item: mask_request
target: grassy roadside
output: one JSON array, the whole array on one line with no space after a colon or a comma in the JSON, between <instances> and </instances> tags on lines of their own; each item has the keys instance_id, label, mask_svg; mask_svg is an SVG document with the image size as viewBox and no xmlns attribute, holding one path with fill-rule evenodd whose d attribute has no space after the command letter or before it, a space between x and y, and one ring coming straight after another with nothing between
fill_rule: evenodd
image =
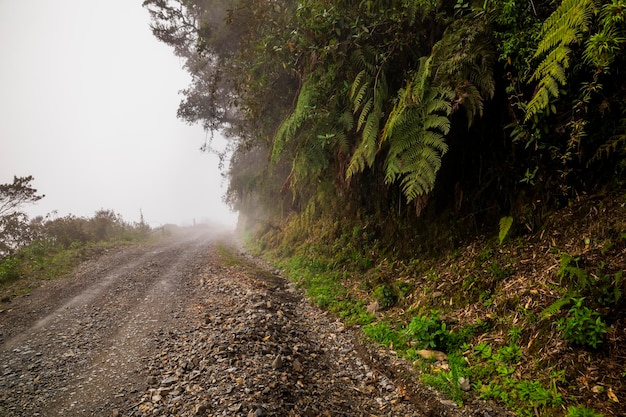
<instances>
[{"instance_id":1,"label":"grassy roadside","mask_svg":"<svg viewBox=\"0 0 626 417\"><path fill-rule=\"evenodd\" d=\"M69 277L74 269L83 262L96 258L107 251L116 250L122 247L147 241L147 237L139 239L111 240L98 242L76 243L67 248L61 248L48 245L44 242L37 242L21 249L16 253L3 259L0 263L0 301L4 303L10 302L12 298L28 294L46 280L63 279Z\"/></svg>"},{"instance_id":2,"label":"grassy roadside","mask_svg":"<svg viewBox=\"0 0 626 417\"><path fill-rule=\"evenodd\" d=\"M413 362L415 371L424 383L433 386L461 405L476 398L495 401L520 416L565 416L569 417L623 415L626 410L626 371L623 353L626 347L626 302L623 272L626 268L626 197L620 195L600 199L586 199L553 215L539 232L515 235L515 230L476 240L449 253L417 259L396 259L383 253L375 243L358 242L359 230L345 233L335 240L327 239L330 233L322 227L312 230L307 241L300 244L268 244L274 237L260 241L255 248L305 289L312 302L342 318L347 324L359 327L372 341Z\"/></svg>"}]
</instances>

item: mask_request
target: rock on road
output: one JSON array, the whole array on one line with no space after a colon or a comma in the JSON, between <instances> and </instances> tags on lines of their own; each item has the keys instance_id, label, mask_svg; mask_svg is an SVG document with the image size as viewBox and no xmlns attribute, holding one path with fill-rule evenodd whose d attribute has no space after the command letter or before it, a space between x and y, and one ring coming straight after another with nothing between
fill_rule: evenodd
<instances>
[{"instance_id":1,"label":"rock on road","mask_svg":"<svg viewBox=\"0 0 626 417\"><path fill-rule=\"evenodd\" d=\"M405 416L455 416L461 413L418 388L395 380L397 363L390 357L374 360L349 329L313 306L287 280L267 272L247 257L236 263L220 257L219 245L231 245L229 238L220 243L216 236L197 233L167 238L157 242L113 250L80 266L71 279L49 281L30 294L13 300L0 315L0 416Z\"/></svg>"}]
</instances>

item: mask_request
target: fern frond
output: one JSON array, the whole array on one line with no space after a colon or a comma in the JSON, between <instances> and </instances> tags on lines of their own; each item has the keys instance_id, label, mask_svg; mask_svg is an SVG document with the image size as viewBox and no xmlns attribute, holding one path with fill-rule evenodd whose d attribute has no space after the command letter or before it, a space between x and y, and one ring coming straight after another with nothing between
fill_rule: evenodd
<instances>
[{"instance_id":1,"label":"fern frond","mask_svg":"<svg viewBox=\"0 0 626 417\"><path fill-rule=\"evenodd\" d=\"M569 294L558 299L550 305L543 310L540 314L541 320L545 320L553 316L559 312L563 308L571 303L572 296Z\"/></svg>"},{"instance_id":2,"label":"fern frond","mask_svg":"<svg viewBox=\"0 0 626 417\"><path fill-rule=\"evenodd\" d=\"M559 45L570 44L576 42L580 33L584 33L588 30L590 21L593 16L595 5L593 0L563 0L557 8L543 23L540 33L541 40L533 57L536 58L544 54Z\"/></svg>"},{"instance_id":3,"label":"fern frond","mask_svg":"<svg viewBox=\"0 0 626 417\"><path fill-rule=\"evenodd\" d=\"M358 73L353 82L351 86L350 93L350 99L353 103L353 111L356 112L361 106L366 93L369 86L369 82L365 80L366 75L366 71L363 70Z\"/></svg>"},{"instance_id":4,"label":"fern frond","mask_svg":"<svg viewBox=\"0 0 626 417\"><path fill-rule=\"evenodd\" d=\"M316 80L312 77L308 77L304 82L300 90L295 108L289 116L283 120L274 137L271 160L274 163L279 159L281 155L286 143L293 139L298 131L307 119L309 119L315 111L314 103L317 97Z\"/></svg>"},{"instance_id":5,"label":"fern frond","mask_svg":"<svg viewBox=\"0 0 626 417\"><path fill-rule=\"evenodd\" d=\"M510 230L513 223L513 217L509 216L505 216L500 219L499 224L499 234L498 236L499 240L499 244L502 245L502 244L506 238Z\"/></svg>"},{"instance_id":6,"label":"fern frond","mask_svg":"<svg viewBox=\"0 0 626 417\"><path fill-rule=\"evenodd\" d=\"M539 81L535 94L527 106L525 120L527 121L536 114L544 110L549 105L550 97L558 98L559 92L559 85L565 85L567 81L566 71L569 67L570 45L578 43L582 35L589 30L589 25L595 10L594 0L563 0L557 8L546 20L542 26L540 33L541 38L533 58L544 57L531 76L530 81L535 80Z\"/></svg>"},{"instance_id":7,"label":"fern frond","mask_svg":"<svg viewBox=\"0 0 626 417\"><path fill-rule=\"evenodd\" d=\"M441 166L441 157L449 150L444 138L450 128L449 116L451 109L450 98L454 95L451 91L430 86L429 70L432 58L420 60L420 67L409 80L406 87L398 92L394 107L388 118L380 138L381 143L389 143L384 166L386 183L392 183L399 180L402 191L409 202L421 195L429 193L434 186L437 173Z\"/></svg>"},{"instance_id":8,"label":"fern frond","mask_svg":"<svg viewBox=\"0 0 626 417\"><path fill-rule=\"evenodd\" d=\"M367 101L363 106L357 121L357 131L360 131L374 106L374 97L370 97Z\"/></svg>"},{"instance_id":9,"label":"fern frond","mask_svg":"<svg viewBox=\"0 0 626 417\"><path fill-rule=\"evenodd\" d=\"M372 46L365 46L364 47L356 49L352 52L351 56L351 60L354 66L359 69L365 70L369 72L375 71L376 67L376 53Z\"/></svg>"}]
</instances>

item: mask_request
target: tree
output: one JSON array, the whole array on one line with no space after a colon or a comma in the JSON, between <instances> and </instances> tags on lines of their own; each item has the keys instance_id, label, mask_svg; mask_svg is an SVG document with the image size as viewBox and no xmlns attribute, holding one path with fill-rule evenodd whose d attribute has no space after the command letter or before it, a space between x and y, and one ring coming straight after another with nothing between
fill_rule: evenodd
<instances>
[{"instance_id":1,"label":"tree","mask_svg":"<svg viewBox=\"0 0 626 417\"><path fill-rule=\"evenodd\" d=\"M0 184L0 258L9 254L19 247L29 242L32 234L28 222L28 216L24 213L20 211L21 206L34 203L42 199L45 195L37 195L37 190L32 187L30 183L35 179L31 176L21 177L14 176L13 183Z\"/></svg>"}]
</instances>

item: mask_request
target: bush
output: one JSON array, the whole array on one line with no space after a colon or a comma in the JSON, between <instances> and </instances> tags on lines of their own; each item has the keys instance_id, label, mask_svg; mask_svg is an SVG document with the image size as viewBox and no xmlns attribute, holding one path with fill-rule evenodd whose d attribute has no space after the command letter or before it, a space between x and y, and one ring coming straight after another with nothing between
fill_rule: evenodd
<instances>
[{"instance_id":1,"label":"bush","mask_svg":"<svg viewBox=\"0 0 626 417\"><path fill-rule=\"evenodd\" d=\"M387 309L393 307L396 303L398 299L398 296L394 290L391 285L379 285L374 291L372 295L373 299L377 302L382 309Z\"/></svg>"},{"instance_id":2,"label":"bush","mask_svg":"<svg viewBox=\"0 0 626 417\"><path fill-rule=\"evenodd\" d=\"M598 313L582 305L584 298L572 299L575 304L569 311L569 317L560 320L558 329L563 332L563 338L576 345L595 348L603 342L603 337L607 330L607 326Z\"/></svg>"},{"instance_id":3,"label":"bush","mask_svg":"<svg viewBox=\"0 0 626 417\"><path fill-rule=\"evenodd\" d=\"M20 260L13 256L9 256L0 260L0 284L7 283L19 279L21 274L20 269Z\"/></svg>"},{"instance_id":4,"label":"bush","mask_svg":"<svg viewBox=\"0 0 626 417\"><path fill-rule=\"evenodd\" d=\"M439 318L434 316L435 312L434 311L432 316L415 316L409 324L406 331L406 335L418 343L421 348L431 348L435 349L446 350L447 348L450 332L447 328L446 324L442 322Z\"/></svg>"}]
</instances>

